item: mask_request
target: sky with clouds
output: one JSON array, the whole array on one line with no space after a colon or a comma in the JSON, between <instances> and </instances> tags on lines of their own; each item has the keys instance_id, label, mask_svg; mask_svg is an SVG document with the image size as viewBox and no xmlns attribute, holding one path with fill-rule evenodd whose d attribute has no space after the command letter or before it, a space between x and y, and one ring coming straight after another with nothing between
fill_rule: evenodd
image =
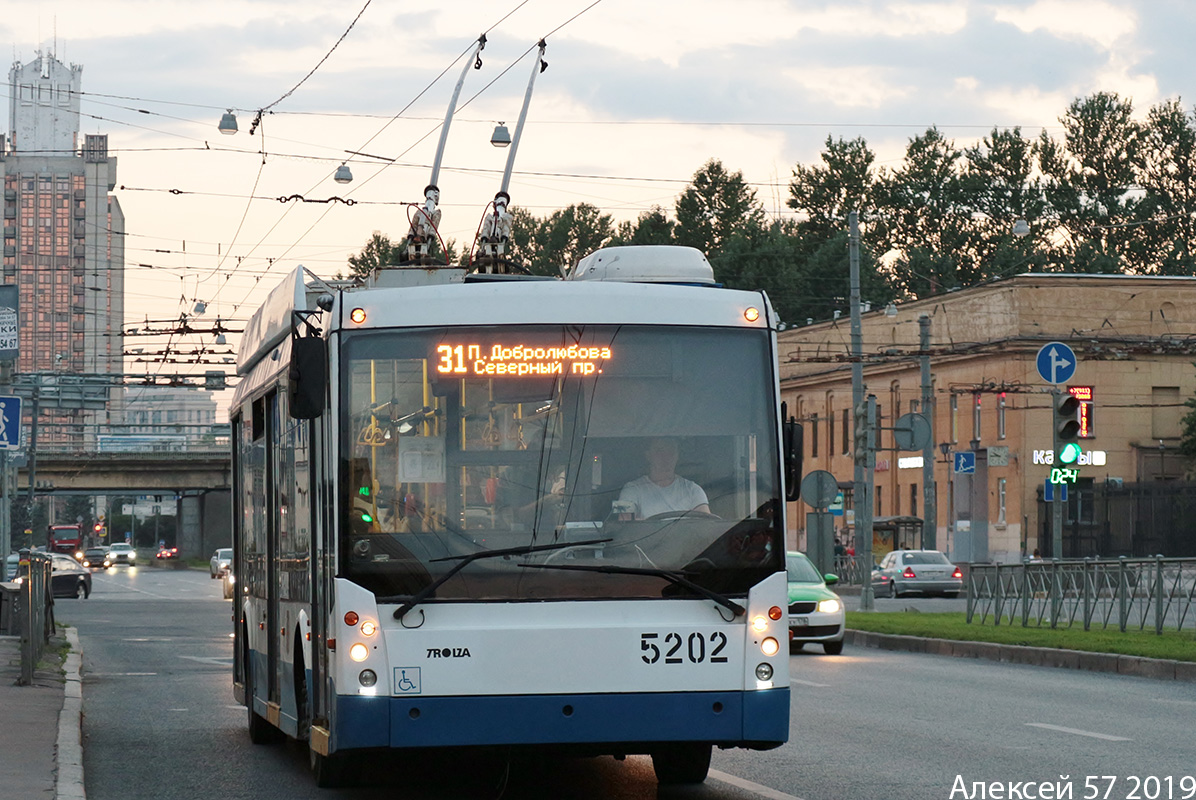
<instances>
[{"instance_id":1,"label":"sky with clouds","mask_svg":"<svg viewBox=\"0 0 1196 800\"><path fill-rule=\"evenodd\" d=\"M934 124L963 146L995 127L1059 131L1058 118L1073 99L1103 90L1131 97L1140 115L1162 100L1178 98L1192 108L1196 4L1183 0L1051 0L992 2L981 0L742 0L736 4L711 0L452 0L432 6L407 0L316 2L309 0L104 0L25 1L19 13L0 17L0 40L11 45L11 61L25 63L42 51L83 67L82 133L105 133L119 162L117 195L127 216L128 321L175 316L202 300L222 318L246 318L264 293L297 263L331 277L376 229L398 240L407 232L407 204L422 200L448 101L473 41L487 31L482 70L468 70L438 182L442 193L442 235L467 246L499 184L508 152L489 146L490 131L501 120L513 131L532 69L535 43L546 34L548 70L538 75L511 185L512 202L540 215L575 202L587 202L623 220L659 204L668 209L695 171L711 157L744 174L770 213L782 215L793 164L815 162L827 137L865 137L882 164L896 165L908 139ZM247 134L256 109L270 107L328 55L319 69L267 113L254 136ZM239 116L240 133L222 137L215 125L229 107ZM356 204L277 202L295 193L310 199L351 198ZM331 178L344 160L356 179L345 187ZM365 11L333 52L327 55L364 5Z\"/></svg>"}]
</instances>

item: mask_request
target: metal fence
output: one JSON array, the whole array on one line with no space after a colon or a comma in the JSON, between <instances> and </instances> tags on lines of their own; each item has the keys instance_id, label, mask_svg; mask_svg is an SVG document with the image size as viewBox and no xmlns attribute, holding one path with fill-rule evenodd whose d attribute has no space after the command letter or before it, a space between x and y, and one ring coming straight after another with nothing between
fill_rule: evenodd
<instances>
[{"instance_id":1,"label":"metal fence","mask_svg":"<svg viewBox=\"0 0 1196 800\"><path fill-rule=\"evenodd\" d=\"M1149 558L1160 553L1170 557L1196 557L1196 483L1175 481L1135 483L1097 482L1073 486L1066 501L1061 554L1052 552L1051 516L1050 505L1042 500L1040 488L1037 506L1038 531L1028 546L1027 552L1037 547L1044 556L1071 559L1086 558Z\"/></svg>"},{"instance_id":2,"label":"metal fence","mask_svg":"<svg viewBox=\"0 0 1196 800\"><path fill-rule=\"evenodd\" d=\"M1017 564L970 564L966 583L968 623L1032 627L1106 629L1153 631L1196 629L1193 601L1196 596L1196 558L1166 558L1159 556L1147 559L1104 559L1058 560Z\"/></svg>"},{"instance_id":3,"label":"metal fence","mask_svg":"<svg viewBox=\"0 0 1196 800\"><path fill-rule=\"evenodd\" d=\"M22 549L19 554L18 568L10 583L6 584L0 602L4 606L0 617L0 633L20 635L21 669L18 685L28 685L32 683L34 671L54 630L53 604L51 580L52 560L47 554ZM0 565L0 575L4 566Z\"/></svg>"}]
</instances>

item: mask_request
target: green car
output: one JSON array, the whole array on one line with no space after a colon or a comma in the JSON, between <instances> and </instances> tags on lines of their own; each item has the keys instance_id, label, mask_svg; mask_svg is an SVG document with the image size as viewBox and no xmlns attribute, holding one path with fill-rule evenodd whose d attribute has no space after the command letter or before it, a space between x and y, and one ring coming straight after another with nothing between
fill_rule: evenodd
<instances>
[{"instance_id":1,"label":"green car","mask_svg":"<svg viewBox=\"0 0 1196 800\"><path fill-rule=\"evenodd\" d=\"M845 613L842 601L828 586L837 582L838 578L834 574L820 575L814 565L802 552L786 552L786 563L788 578L788 617L790 653L799 652L806 643L820 643L827 655L839 655L842 651L845 626Z\"/></svg>"}]
</instances>

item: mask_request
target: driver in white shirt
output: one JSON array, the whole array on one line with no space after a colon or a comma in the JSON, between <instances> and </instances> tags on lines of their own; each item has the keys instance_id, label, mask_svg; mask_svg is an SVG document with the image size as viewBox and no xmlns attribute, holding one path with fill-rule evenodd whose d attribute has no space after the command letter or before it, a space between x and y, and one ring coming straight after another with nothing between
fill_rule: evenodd
<instances>
[{"instance_id":1,"label":"driver in white shirt","mask_svg":"<svg viewBox=\"0 0 1196 800\"><path fill-rule=\"evenodd\" d=\"M650 441L646 454L649 473L626 484L619 495L619 501L625 508L627 503L634 504L634 519L647 519L663 513L691 511L710 514L707 495L699 485L674 473L680 455L677 441L667 438L655 438Z\"/></svg>"}]
</instances>

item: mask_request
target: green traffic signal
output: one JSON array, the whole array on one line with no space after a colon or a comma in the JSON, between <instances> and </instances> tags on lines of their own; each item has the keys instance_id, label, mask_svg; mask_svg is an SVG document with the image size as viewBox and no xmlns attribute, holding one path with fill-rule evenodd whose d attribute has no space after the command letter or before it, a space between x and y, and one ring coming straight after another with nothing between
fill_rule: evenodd
<instances>
[{"instance_id":1,"label":"green traffic signal","mask_svg":"<svg viewBox=\"0 0 1196 800\"><path fill-rule=\"evenodd\" d=\"M1078 462L1082 451L1080 445L1074 442L1068 442L1061 447L1058 456L1059 464L1074 464Z\"/></svg>"}]
</instances>

